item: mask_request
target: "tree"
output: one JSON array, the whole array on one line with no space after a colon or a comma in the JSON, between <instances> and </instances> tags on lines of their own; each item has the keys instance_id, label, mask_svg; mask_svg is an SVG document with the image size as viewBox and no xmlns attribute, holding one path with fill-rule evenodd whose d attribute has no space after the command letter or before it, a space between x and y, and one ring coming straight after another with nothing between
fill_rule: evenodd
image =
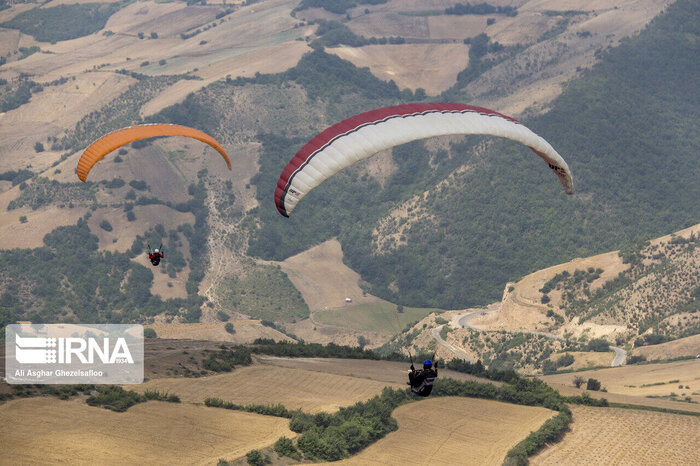
<instances>
[{"instance_id":1,"label":"tree","mask_svg":"<svg viewBox=\"0 0 700 466\"><path fill-rule=\"evenodd\" d=\"M266 463L266 459L262 452L258 450L251 450L246 454L246 458L249 465L254 466L262 466Z\"/></svg>"},{"instance_id":2,"label":"tree","mask_svg":"<svg viewBox=\"0 0 700 466\"><path fill-rule=\"evenodd\" d=\"M601 384L601 382L596 379L590 378L589 378L587 382L587 384L586 389L596 391L600 390Z\"/></svg>"},{"instance_id":3,"label":"tree","mask_svg":"<svg viewBox=\"0 0 700 466\"><path fill-rule=\"evenodd\" d=\"M37 153L42 152L45 150L43 144L40 142L36 142L34 146L34 149Z\"/></svg>"},{"instance_id":4,"label":"tree","mask_svg":"<svg viewBox=\"0 0 700 466\"><path fill-rule=\"evenodd\" d=\"M229 322L225 324L225 329L227 333L234 334L235 332L235 330L233 324L230 322Z\"/></svg>"},{"instance_id":5,"label":"tree","mask_svg":"<svg viewBox=\"0 0 700 466\"><path fill-rule=\"evenodd\" d=\"M584 378L580 376L575 376L572 382L573 384L576 388L580 388L583 384L585 381L585 379Z\"/></svg>"},{"instance_id":6,"label":"tree","mask_svg":"<svg viewBox=\"0 0 700 466\"><path fill-rule=\"evenodd\" d=\"M144 328L144 338L148 338L149 339L158 337L154 329L150 328Z\"/></svg>"},{"instance_id":7,"label":"tree","mask_svg":"<svg viewBox=\"0 0 700 466\"><path fill-rule=\"evenodd\" d=\"M360 335L357 339L358 345L360 348L365 348L363 347L370 343L369 342L364 336Z\"/></svg>"}]
</instances>

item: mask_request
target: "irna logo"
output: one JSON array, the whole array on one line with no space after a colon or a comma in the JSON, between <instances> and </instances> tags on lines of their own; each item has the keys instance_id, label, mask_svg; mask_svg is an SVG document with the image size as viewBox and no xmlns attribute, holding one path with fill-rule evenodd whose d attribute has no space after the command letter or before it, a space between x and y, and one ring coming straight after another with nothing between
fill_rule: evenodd
<instances>
[{"instance_id":1,"label":"irna logo","mask_svg":"<svg viewBox=\"0 0 700 466\"><path fill-rule=\"evenodd\" d=\"M5 329L5 341L6 381L11 384L135 384L143 382L144 352L143 326L136 324L36 324L27 322L7 325Z\"/></svg>"},{"instance_id":2,"label":"irna logo","mask_svg":"<svg viewBox=\"0 0 700 466\"><path fill-rule=\"evenodd\" d=\"M116 338L114 344L110 346L110 338L77 338L25 337L16 334L16 358L19 363L26 364L71 364L77 362L85 364L91 364L98 362L105 364L133 364L134 360L124 338Z\"/></svg>"}]
</instances>

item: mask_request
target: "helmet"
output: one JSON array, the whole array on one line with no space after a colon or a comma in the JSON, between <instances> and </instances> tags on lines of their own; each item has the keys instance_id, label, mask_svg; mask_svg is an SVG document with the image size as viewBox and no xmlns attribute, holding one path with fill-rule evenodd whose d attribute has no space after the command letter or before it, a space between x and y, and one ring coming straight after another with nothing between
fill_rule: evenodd
<instances>
[{"instance_id":1,"label":"helmet","mask_svg":"<svg viewBox=\"0 0 700 466\"><path fill-rule=\"evenodd\" d=\"M155 253L159 253L159 249L157 248L155 248L154 251Z\"/></svg>"},{"instance_id":2,"label":"helmet","mask_svg":"<svg viewBox=\"0 0 700 466\"><path fill-rule=\"evenodd\" d=\"M432 361L428 359L429 360L425 360L423 365L424 369L428 369L432 367Z\"/></svg>"}]
</instances>

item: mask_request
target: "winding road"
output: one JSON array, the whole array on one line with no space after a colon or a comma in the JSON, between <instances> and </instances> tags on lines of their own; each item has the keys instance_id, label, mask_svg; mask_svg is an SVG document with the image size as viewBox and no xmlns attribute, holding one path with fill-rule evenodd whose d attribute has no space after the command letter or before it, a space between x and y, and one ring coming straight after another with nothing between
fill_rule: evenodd
<instances>
[{"instance_id":1,"label":"winding road","mask_svg":"<svg viewBox=\"0 0 700 466\"><path fill-rule=\"evenodd\" d=\"M470 322L474 317L498 311L500 307L496 305L492 305L485 309L469 312L455 319L460 327L482 332L489 330L483 329L472 326ZM464 351L448 343L441 338L440 333L443 325L432 329L432 334L437 343L456 354L460 358L470 362L475 362ZM615 355L611 363L611 367L618 367L624 365L627 357L627 352L623 349L618 347L610 346L610 349L614 351ZM541 336L558 340L565 341L563 337L551 333L539 332L519 331L521 332L509 332L512 333L521 333Z\"/></svg>"}]
</instances>

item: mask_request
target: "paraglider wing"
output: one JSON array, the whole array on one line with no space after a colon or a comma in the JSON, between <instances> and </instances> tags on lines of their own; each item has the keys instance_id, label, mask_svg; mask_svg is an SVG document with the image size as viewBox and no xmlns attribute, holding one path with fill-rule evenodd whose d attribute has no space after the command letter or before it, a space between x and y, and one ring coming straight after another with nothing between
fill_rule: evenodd
<instances>
[{"instance_id":1,"label":"paraglider wing","mask_svg":"<svg viewBox=\"0 0 700 466\"><path fill-rule=\"evenodd\" d=\"M85 182L89 172L96 163L109 153L129 143L143 139L162 136L180 136L194 138L211 146L221 154L230 170L232 169L230 160L223 146L212 137L203 132L193 128L172 124L145 124L127 127L108 134L95 141L85 150L78 163L77 174L80 180Z\"/></svg>"},{"instance_id":2,"label":"paraglider wing","mask_svg":"<svg viewBox=\"0 0 700 466\"><path fill-rule=\"evenodd\" d=\"M377 109L351 117L324 130L302 147L284 169L278 181L275 193L276 206L281 215L288 217L299 201L314 188L333 175L353 164L385 149L412 141L442 135L472 134L489 135L507 138L524 144L544 160L556 174L568 194L573 193L573 179L567 164L548 142L514 119L491 110L458 103L415 103Z\"/></svg>"}]
</instances>

